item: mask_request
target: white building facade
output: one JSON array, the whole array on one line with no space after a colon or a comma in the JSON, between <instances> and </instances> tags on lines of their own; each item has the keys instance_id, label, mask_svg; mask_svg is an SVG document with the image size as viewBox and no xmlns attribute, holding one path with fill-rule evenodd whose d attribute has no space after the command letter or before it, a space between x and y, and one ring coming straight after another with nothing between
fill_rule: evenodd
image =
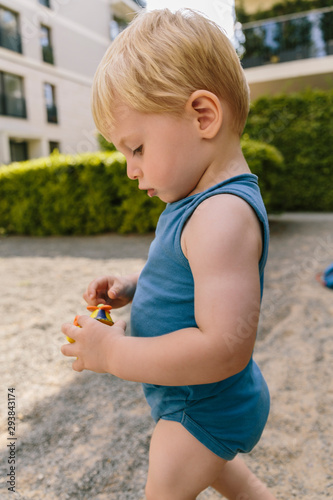
<instances>
[{"instance_id":1,"label":"white building facade","mask_svg":"<svg viewBox=\"0 0 333 500\"><path fill-rule=\"evenodd\" d=\"M98 150L95 127L90 110L90 95L93 76L100 60L113 39L142 6L142 2L137 0L0 0L0 165L47 155L56 148L61 152L70 154Z\"/></svg>"}]
</instances>

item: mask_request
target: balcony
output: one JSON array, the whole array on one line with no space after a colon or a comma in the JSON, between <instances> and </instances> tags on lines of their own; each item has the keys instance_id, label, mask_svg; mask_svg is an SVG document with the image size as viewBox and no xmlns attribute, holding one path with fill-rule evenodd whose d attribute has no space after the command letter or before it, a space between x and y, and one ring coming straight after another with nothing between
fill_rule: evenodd
<instances>
[{"instance_id":1,"label":"balcony","mask_svg":"<svg viewBox=\"0 0 333 500\"><path fill-rule=\"evenodd\" d=\"M57 124L58 122L57 108L54 104L53 106L48 106L46 107L47 113L47 122Z\"/></svg>"},{"instance_id":2,"label":"balcony","mask_svg":"<svg viewBox=\"0 0 333 500\"><path fill-rule=\"evenodd\" d=\"M146 2L143 0L111 0L111 6L114 14L117 16L129 21L135 16L136 12L140 11L141 9L145 7Z\"/></svg>"},{"instance_id":3,"label":"balcony","mask_svg":"<svg viewBox=\"0 0 333 500\"><path fill-rule=\"evenodd\" d=\"M26 102L24 98L9 97L5 94L0 94L0 115L21 118L27 118L26 107Z\"/></svg>"},{"instance_id":4,"label":"balcony","mask_svg":"<svg viewBox=\"0 0 333 500\"><path fill-rule=\"evenodd\" d=\"M243 24L242 29L236 31L238 43L238 51L242 59L243 68L249 68L266 65L312 58L324 57L333 54L333 6L297 14L268 19L261 21Z\"/></svg>"},{"instance_id":5,"label":"balcony","mask_svg":"<svg viewBox=\"0 0 333 500\"><path fill-rule=\"evenodd\" d=\"M43 61L45 62L53 65L54 64L54 60L53 49L51 45L42 45L42 53Z\"/></svg>"},{"instance_id":6,"label":"balcony","mask_svg":"<svg viewBox=\"0 0 333 500\"><path fill-rule=\"evenodd\" d=\"M12 33L8 30L4 29L0 27L0 46L18 53L22 53L22 46L21 37L19 33L18 32L14 32Z\"/></svg>"}]
</instances>

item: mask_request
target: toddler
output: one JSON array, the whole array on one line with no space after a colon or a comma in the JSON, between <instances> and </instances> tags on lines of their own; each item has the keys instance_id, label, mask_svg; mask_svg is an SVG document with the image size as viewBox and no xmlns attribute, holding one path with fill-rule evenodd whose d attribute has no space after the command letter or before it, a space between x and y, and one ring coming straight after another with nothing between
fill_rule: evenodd
<instances>
[{"instance_id":1,"label":"toddler","mask_svg":"<svg viewBox=\"0 0 333 500\"><path fill-rule=\"evenodd\" d=\"M70 324L63 325L62 332L76 341L62 347L63 355L76 357L72 369L109 373L126 380L141 382L156 425L151 441L146 496L148 500L192 500L210 485L230 500L274 500L274 496L250 471L238 454L251 451L262 435L269 411L269 393L264 379L252 356L256 337L269 237L268 221L255 174L251 174L241 150L240 139L248 114L249 94L244 74L233 46L218 26L197 12L186 9L173 13L165 9L141 14L113 42L98 67L93 84L92 109L98 130L123 153L127 161L127 173L150 197L157 196L167 204L159 220L146 264L140 275L100 277L90 283L84 296L88 304L107 303L118 309L131 301L131 336L125 336L125 321L118 321L111 328L85 316L78 317L80 329Z\"/></svg>"}]
</instances>

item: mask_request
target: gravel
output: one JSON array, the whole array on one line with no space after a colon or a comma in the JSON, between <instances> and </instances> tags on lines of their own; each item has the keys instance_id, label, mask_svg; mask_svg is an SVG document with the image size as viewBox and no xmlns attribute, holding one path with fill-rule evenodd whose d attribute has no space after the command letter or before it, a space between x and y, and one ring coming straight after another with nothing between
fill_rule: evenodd
<instances>
[{"instance_id":1,"label":"gravel","mask_svg":"<svg viewBox=\"0 0 333 500\"><path fill-rule=\"evenodd\" d=\"M91 279L106 272L122 274L139 270L145 261L152 236L128 236L105 235L92 237L52 237L48 238L0 237L0 268L2 299L0 305L0 410L0 499L66 500L143 500L148 463L148 450L153 424L140 384L120 380L110 375L101 375L89 372L77 373L71 370L71 361L60 354L60 347L64 340L59 328L64 321L72 321L76 314L86 313L82 294ZM276 218L271 223L271 247L266 276L266 287L255 357L265 376L271 391L272 405L270 417L261 441L253 451L244 459L280 500L300 499L319 500L333 497L333 417L333 337L332 332L333 292L320 286L313 276L333 260L333 218ZM15 436L9 437L7 422L8 412L8 388L14 388L16 425ZM8 491L7 475L10 471L8 443L14 443L15 460L15 493ZM129 319L130 308L126 307L111 314L116 319ZM200 500L214 500L221 497L209 489L199 496Z\"/></svg>"}]
</instances>

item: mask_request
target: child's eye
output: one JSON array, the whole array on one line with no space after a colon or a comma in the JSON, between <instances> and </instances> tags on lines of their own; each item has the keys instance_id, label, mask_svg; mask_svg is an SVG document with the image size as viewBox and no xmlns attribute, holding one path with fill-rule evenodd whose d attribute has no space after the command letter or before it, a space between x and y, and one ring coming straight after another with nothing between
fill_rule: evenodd
<instances>
[{"instance_id":1,"label":"child's eye","mask_svg":"<svg viewBox=\"0 0 333 500\"><path fill-rule=\"evenodd\" d=\"M143 149L143 145L141 145L133 151L133 156L135 156L137 154L142 154Z\"/></svg>"}]
</instances>

